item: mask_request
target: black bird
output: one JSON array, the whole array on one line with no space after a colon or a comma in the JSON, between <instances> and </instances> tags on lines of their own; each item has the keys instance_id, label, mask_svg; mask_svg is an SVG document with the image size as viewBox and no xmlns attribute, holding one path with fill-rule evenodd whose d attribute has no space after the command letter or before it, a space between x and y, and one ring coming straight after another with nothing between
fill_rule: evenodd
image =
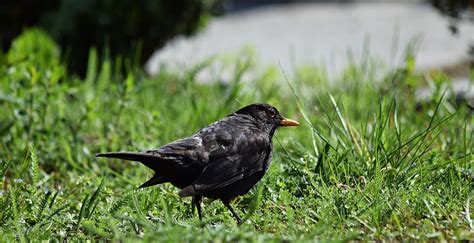
<instances>
[{"instance_id":1,"label":"black bird","mask_svg":"<svg viewBox=\"0 0 474 243\"><path fill-rule=\"evenodd\" d=\"M240 224L241 220L230 204L231 199L248 192L263 176L267 171L272 161L272 138L277 128L283 126L299 126L298 122L281 116L277 109L267 104L251 104L202 129L192 136L175 141L156 149L140 152L122 152L100 153L95 156L123 159L141 162L155 172L154 176L138 188L142 188L168 182L181 189L178 196L183 197L193 196L192 205L197 207L200 220L202 220L201 205L202 196L213 199L220 199Z\"/></svg>"}]
</instances>

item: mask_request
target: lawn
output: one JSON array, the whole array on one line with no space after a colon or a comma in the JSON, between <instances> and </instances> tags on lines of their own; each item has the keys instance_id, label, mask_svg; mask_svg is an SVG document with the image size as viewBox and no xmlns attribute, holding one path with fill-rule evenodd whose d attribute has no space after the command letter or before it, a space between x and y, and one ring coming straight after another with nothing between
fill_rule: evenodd
<instances>
[{"instance_id":1,"label":"lawn","mask_svg":"<svg viewBox=\"0 0 474 243\"><path fill-rule=\"evenodd\" d=\"M215 82L204 84L198 78L212 60L205 61L185 70L162 70L157 77L149 77L128 58L102 58L91 48L87 74L84 78L68 73L51 40L39 32L33 31L20 37L10 51L0 55L0 175L2 179L0 194L0 241L57 239L68 240L102 240L209 241L352 240L474 240L474 156L474 119L472 109L449 95L449 77L440 73L417 74L413 70L414 60L408 52L404 66L392 70L367 59L354 63L343 72L329 79L323 67L297 67L293 72L276 67L257 69L252 56L244 55L227 62L225 68L234 77L228 82L222 82L217 76ZM264 179L248 194L235 200L232 204L246 220L239 226L221 203L204 200L204 222L200 222L191 209L191 200L178 198L178 189L166 184L144 189L136 189L153 173L144 166L133 162L93 157L96 152L128 150L134 151L155 148L188 135L243 106L255 102L265 102L276 106L284 116L300 120L302 127L279 130L273 140L275 150L273 164ZM419 100L416 90L423 86L432 86L434 91L429 99ZM250 81L242 81L243 74L250 74Z\"/></svg>"}]
</instances>

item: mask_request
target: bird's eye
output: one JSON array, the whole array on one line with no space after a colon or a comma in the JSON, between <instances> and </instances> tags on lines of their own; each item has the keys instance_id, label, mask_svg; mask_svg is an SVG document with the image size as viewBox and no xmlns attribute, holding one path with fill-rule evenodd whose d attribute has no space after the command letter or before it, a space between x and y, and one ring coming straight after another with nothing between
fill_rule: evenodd
<instances>
[{"instance_id":1,"label":"bird's eye","mask_svg":"<svg viewBox=\"0 0 474 243\"><path fill-rule=\"evenodd\" d=\"M271 110L268 110L267 114L271 117L273 118L274 116L275 118L276 112L274 109L269 109Z\"/></svg>"}]
</instances>

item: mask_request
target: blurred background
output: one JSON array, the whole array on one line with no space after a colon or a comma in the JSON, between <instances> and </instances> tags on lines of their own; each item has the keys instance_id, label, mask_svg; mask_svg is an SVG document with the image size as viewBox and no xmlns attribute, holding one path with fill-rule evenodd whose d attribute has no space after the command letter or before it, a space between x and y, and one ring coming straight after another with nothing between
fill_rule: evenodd
<instances>
[{"instance_id":1,"label":"blurred background","mask_svg":"<svg viewBox=\"0 0 474 243\"><path fill-rule=\"evenodd\" d=\"M320 1L280 0L195 0L161 1L57 0L39 1L27 0L15 1L7 0L1 2L0 43L4 53L9 50L15 38L28 28L36 27L58 44L57 55L66 66L69 72L84 77L91 51L99 54L100 61L110 58L115 60L115 69L125 71L135 67L144 67L147 74L154 76L165 70L174 72L205 64L207 68L197 73L197 79L202 82L228 82L232 80L235 60L251 60L253 68L243 75L242 80L251 80L255 74L272 67L281 70L280 75L284 73L293 74L299 67L312 66L324 71L328 79L333 79L350 67L356 65L371 67L381 73L406 65L408 59L415 71L422 74L439 71L451 76L452 88L457 95L474 102L474 92L469 81L474 59L474 0L405 0L401 1L333 0ZM33 33L23 41L27 45L17 49L23 50L24 55L10 55L9 64L28 56L28 47L38 38ZM420 89L420 96L429 96L429 91Z\"/></svg>"},{"instance_id":2,"label":"blurred background","mask_svg":"<svg viewBox=\"0 0 474 243\"><path fill-rule=\"evenodd\" d=\"M288 71L302 65L324 66L330 75L339 73L351 62L364 62L367 56L374 62L392 67L403 63L408 49L416 56L416 68L421 71L427 71L433 69L442 69L451 74L466 76L469 72L469 55L472 51L474 40L473 15L474 1L356 1L224 1L224 15L214 18L200 34L192 38L182 37L173 38L163 49L156 51L148 63L147 68L149 73L156 74L163 65L190 65L213 54L217 55L250 47L261 63L281 66Z\"/></svg>"},{"instance_id":3,"label":"blurred background","mask_svg":"<svg viewBox=\"0 0 474 243\"><path fill-rule=\"evenodd\" d=\"M95 46L101 55L127 56L142 65L146 63L147 73L155 74L165 65L181 68L193 64L211 56L251 50L260 64L281 66L286 69L303 64L325 66L331 74L345 67L349 61L361 60L367 55L389 66L397 65L404 58L406 48L412 48L416 56L416 68L422 71L433 69L442 69L457 76L467 76L474 49L474 1L470 0L383 0L379 1L347 0L306 1L292 0L188 0L168 1L52 0L43 1L25 0L3 0L0 4L0 38L3 51L8 50L12 42L25 28L35 26L44 30L60 45L61 56L66 60L70 69L79 74L85 73L90 48Z\"/></svg>"}]
</instances>

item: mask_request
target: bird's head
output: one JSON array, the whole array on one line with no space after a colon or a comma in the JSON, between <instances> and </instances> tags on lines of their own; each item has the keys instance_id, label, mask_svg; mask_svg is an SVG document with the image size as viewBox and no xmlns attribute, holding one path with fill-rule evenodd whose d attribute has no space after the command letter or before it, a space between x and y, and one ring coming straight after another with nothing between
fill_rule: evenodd
<instances>
[{"instance_id":1,"label":"bird's head","mask_svg":"<svg viewBox=\"0 0 474 243\"><path fill-rule=\"evenodd\" d=\"M259 124L263 125L268 132L272 135L277 128L283 126L298 126L300 125L297 121L282 117L276 108L270 105L266 104L253 104L246 106L235 112L237 114L241 114L248 115L252 117L259 122Z\"/></svg>"}]
</instances>

